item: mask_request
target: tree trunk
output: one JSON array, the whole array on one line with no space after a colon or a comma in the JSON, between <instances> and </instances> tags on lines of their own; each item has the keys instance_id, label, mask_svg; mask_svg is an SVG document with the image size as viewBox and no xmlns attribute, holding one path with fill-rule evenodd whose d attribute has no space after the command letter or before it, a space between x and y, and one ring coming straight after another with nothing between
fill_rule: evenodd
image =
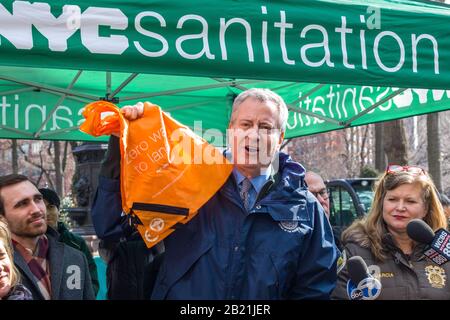
<instances>
[{"instance_id":1,"label":"tree trunk","mask_svg":"<svg viewBox=\"0 0 450 320\"><path fill-rule=\"evenodd\" d=\"M403 122L401 119L384 123L384 148L389 164L393 164L404 165L408 164L407 142Z\"/></svg>"},{"instance_id":2,"label":"tree trunk","mask_svg":"<svg viewBox=\"0 0 450 320\"><path fill-rule=\"evenodd\" d=\"M60 143L59 141L55 141L53 142L54 146L54 159L55 177L55 181L56 191L61 198L63 195L63 175L61 165L61 156Z\"/></svg>"},{"instance_id":3,"label":"tree trunk","mask_svg":"<svg viewBox=\"0 0 450 320\"><path fill-rule=\"evenodd\" d=\"M360 172L361 172L363 168L369 161L369 153L367 149L366 151L366 143L368 138L370 125L366 125L365 127L361 127L361 130L363 130L363 134L360 149Z\"/></svg>"},{"instance_id":4,"label":"tree trunk","mask_svg":"<svg viewBox=\"0 0 450 320\"><path fill-rule=\"evenodd\" d=\"M12 144L11 150L12 162L12 172L15 174L19 173L18 172L18 157L17 146L17 142L16 138L11 140Z\"/></svg>"},{"instance_id":5,"label":"tree trunk","mask_svg":"<svg viewBox=\"0 0 450 320\"><path fill-rule=\"evenodd\" d=\"M61 167L62 165L62 172L64 173L66 169L68 153L68 149L69 143L67 140L64 144L64 149L62 161Z\"/></svg>"},{"instance_id":6,"label":"tree trunk","mask_svg":"<svg viewBox=\"0 0 450 320\"><path fill-rule=\"evenodd\" d=\"M441 165L441 149L439 131L439 114L437 113L427 114L427 148L428 160L429 172L435 184L437 189L442 192Z\"/></svg>"},{"instance_id":7,"label":"tree trunk","mask_svg":"<svg viewBox=\"0 0 450 320\"><path fill-rule=\"evenodd\" d=\"M374 127L375 127L375 169L380 172L384 171L386 167L386 156L384 148L384 127L383 123L376 123Z\"/></svg>"}]
</instances>

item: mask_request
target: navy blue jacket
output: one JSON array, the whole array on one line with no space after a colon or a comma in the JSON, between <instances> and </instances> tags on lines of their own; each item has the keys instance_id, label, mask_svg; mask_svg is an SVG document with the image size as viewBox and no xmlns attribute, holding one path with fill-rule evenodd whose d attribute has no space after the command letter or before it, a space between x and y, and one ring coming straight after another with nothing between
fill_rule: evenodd
<instances>
[{"instance_id":1,"label":"navy blue jacket","mask_svg":"<svg viewBox=\"0 0 450 320\"><path fill-rule=\"evenodd\" d=\"M328 299L335 286L336 280L336 263L338 256L331 228L322 208L312 194L308 192L304 180L304 168L284 154L280 154L280 169L278 174L264 186L254 206L247 212L244 207L232 174L221 189L200 209L198 214L191 221L174 232L164 240L165 252L152 294L152 299ZM92 211L94 225L100 238L114 239L120 237L117 226L121 223L119 182L101 177ZM106 219L106 214L115 216Z\"/></svg>"}]
</instances>

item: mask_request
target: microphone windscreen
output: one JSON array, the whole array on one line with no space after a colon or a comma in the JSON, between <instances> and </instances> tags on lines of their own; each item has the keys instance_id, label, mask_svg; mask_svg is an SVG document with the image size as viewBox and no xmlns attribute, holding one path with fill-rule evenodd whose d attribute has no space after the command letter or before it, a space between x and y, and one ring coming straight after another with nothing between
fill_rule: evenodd
<instances>
[{"instance_id":1,"label":"microphone windscreen","mask_svg":"<svg viewBox=\"0 0 450 320\"><path fill-rule=\"evenodd\" d=\"M358 256L354 256L350 258L349 258L347 262L347 270L348 270L351 281L356 285L357 285L361 282L360 281L368 277L369 277L368 269L366 264L362 257Z\"/></svg>"},{"instance_id":2,"label":"microphone windscreen","mask_svg":"<svg viewBox=\"0 0 450 320\"><path fill-rule=\"evenodd\" d=\"M424 221L420 219L413 219L408 223L407 228L407 233L410 238L415 241L420 243L429 244L433 241L435 234L434 232L428 224Z\"/></svg>"}]
</instances>

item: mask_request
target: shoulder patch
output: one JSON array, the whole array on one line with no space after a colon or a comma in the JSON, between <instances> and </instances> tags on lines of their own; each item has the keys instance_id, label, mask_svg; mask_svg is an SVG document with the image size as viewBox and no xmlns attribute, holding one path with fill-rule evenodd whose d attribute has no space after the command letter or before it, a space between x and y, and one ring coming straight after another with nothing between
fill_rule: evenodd
<instances>
[{"instance_id":1,"label":"shoulder patch","mask_svg":"<svg viewBox=\"0 0 450 320\"><path fill-rule=\"evenodd\" d=\"M345 249L343 250L342 250L341 254L337 261L337 273L341 273L339 272L345 267L347 259L347 257Z\"/></svg>"}]
</instances>

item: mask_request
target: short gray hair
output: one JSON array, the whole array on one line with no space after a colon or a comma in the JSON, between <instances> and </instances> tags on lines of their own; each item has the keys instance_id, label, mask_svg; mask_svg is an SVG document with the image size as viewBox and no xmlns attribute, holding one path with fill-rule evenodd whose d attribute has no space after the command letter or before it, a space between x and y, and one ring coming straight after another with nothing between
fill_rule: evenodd
<instances>
[{"instance_id":1,"label":"short gray hair","mask_svg":"<svg viewBox=\"0 0 450 320\"><path fill-rule=\"evenodd\" d=\"M257 100L261 102L273 102L278 109L279 119L278 125L281 130L281 132L285 132L288 118L288 109L285 102L279 95L272 91L268 89L256 88L252 88L247 90L240 93L233 102L231 118L230 122L234 121L233 116L236 112L241 104L248 98L252 98Z\"/></svg>"}]
</instances>

